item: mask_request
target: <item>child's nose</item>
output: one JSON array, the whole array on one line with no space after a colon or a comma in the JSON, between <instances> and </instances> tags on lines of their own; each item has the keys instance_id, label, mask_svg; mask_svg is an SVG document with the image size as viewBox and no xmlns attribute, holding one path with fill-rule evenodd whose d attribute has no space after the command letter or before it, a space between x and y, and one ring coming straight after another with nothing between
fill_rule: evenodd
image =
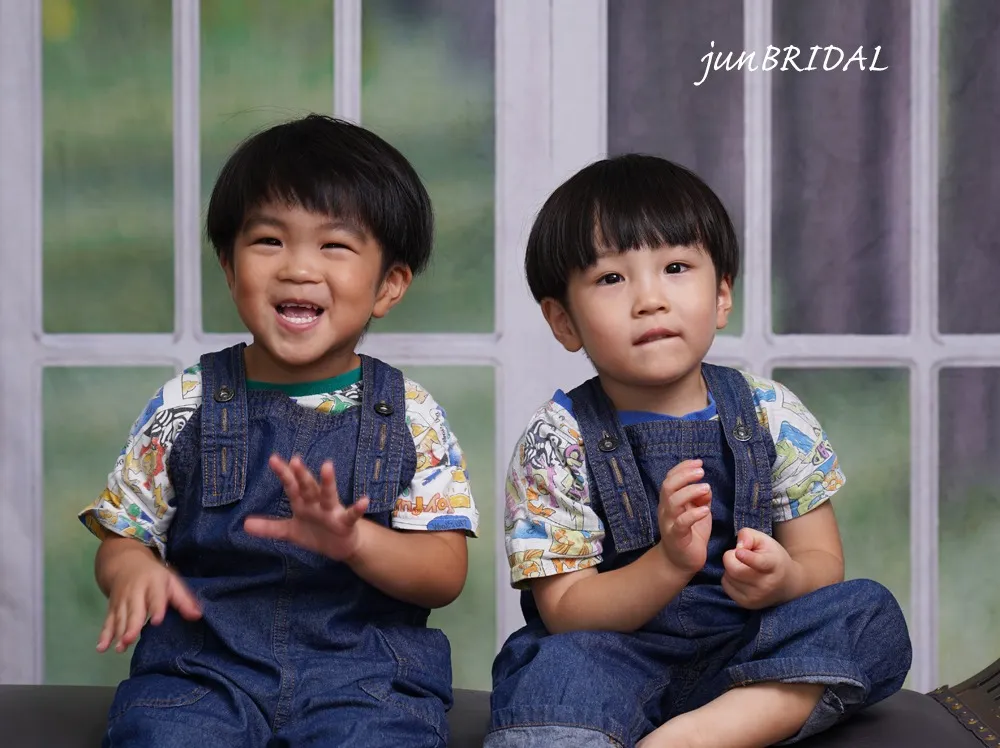
<instances>
[{"instance_id":1,"label":"child's nose","mask_svg":"<svg viewBox=\"0 0 1000 748\"><path fill-rule=\"evenodd\" d=\"M283 265L278 279L296 282L309 282L317 280L319 276L315 253L290 247L285 253Z\"/></svg>"},{"instance_id":2,"label":"child's nose","mask_svg":"<svg viewBox=\"0 0 1000 748\"><path fill-rule=\"evenodd\" d=\"M637 316L642 316L658 312L669 311L670 307L669 302L665 293L654 285L650 285L639 289L636 296L633 308L634 312Z\"/></svg>"}]
</instances>

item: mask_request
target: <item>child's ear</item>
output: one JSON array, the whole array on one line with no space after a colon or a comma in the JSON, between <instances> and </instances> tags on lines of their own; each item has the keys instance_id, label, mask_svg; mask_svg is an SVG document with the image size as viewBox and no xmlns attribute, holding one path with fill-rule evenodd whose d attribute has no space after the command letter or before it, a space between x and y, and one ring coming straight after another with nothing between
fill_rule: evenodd
<instances>
[{"instance_id":1,"label":"child's ear","mask_svg":"<svg viewBox=\"0 0 1000 748\"><path fill-rule=\"evenodd\" d=\"M732 309L733 304L732 289L732 280L729 276L725 276L720 281L717 294L717 329L723 329L727 324L729 315Z\"/></svg>"},{"instance_id":2,"label":"child's ear","mask_svg":"<svg viewBox=\"0 0 1000 748\"><path fill-rule=\"evenodd\" d=\"M568 352L577 352L583 347L582 342L571 317L564 304L552 298L546 298L541 300L541 310L554 336Z\"/></svg>"},{"instance_id":3,"label":"child's ear","mask_svg":"<svg viewBox=\"0 0 1000 748\"><path fill-rule=\"evenodd\" d=\"M401 300L412 281L413 277L412 271L407 265L397 264L390 267L385 274L378 289L371 317L380 318L385 316L391 308Z\"/></svg>"}]
</instances>

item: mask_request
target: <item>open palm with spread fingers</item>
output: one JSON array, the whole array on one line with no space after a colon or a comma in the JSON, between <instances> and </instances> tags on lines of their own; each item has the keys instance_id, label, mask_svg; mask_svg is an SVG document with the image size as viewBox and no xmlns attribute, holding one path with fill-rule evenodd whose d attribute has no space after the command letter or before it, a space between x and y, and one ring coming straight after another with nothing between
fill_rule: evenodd
<instances>
[{"instance_id":1,"label":"open palm with spread fingers","mask_svg":"<svg viewBox=\"0 0 1000 748\"><path fill-rule=\"evenodd\" d=\"M340 502L332 461L327 461L321 466L319 483L299 457L295 456L288 462L273 454L268 463L283 485L292 510L292 518L248 517L243 527L250 535L286 541L339 561L348 561L357 553L361 535L359 523L366 511L369 502L367 497L361 498L347 508Z\"/></svg>"}]
</instances>

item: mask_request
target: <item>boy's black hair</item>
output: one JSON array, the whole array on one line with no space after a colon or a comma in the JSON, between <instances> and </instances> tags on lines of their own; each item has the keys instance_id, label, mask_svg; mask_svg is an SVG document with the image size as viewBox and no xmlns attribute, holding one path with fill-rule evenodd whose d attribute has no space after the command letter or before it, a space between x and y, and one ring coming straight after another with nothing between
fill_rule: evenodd
<instances>
[{"instance_id":1,"label":"boy's black hair","mask_svg":"<svg viewBox=\"0 0 1000 748\"><path fill-rule=\"evenodd\" d=\"M399 151L372 132L351 123L323 115L313 114L297 120L277 125L248 138L233 153L222 168L210 198L206 223L207 234L220 260L232 263L235 240L250 212L262 204L273 201L293 205L355 223L381 244L384 271L398 263L409 267L415 275L426 267L432 247L433 217L429 195L412 166Z\"/></svg>"},{"instance_id":2,"label":"boy's black hair","mask_svg":"<svg viewBox=\"0 0 1000 748\"><path fill-rule=\"evenodd\" d=\"M555 190L538 213L528 239L525 261L525 270L529 286L536 301L549 297L564 303L569 275L592 266L602 254L663 246L700 245L712 258L718 279L735 280L739 267L739 246L731 219L716 194L693 172L663 158L639 154L626 154L596 162L582 169Z\"/></svg>"}]
</instances>

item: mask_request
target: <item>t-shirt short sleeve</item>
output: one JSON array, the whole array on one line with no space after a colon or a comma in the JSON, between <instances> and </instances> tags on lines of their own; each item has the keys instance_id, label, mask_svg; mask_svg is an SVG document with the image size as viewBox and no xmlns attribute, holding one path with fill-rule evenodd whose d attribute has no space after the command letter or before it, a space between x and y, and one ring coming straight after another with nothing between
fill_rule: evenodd
<instances>
[{"instance_id":1,"label":"t-shirt short sleeve","mask_svg":"<svg viewBox=\"0 0 1000 748\"><path fill-rule=\"evenodd\" d=\"M604 528L590 504L582 438L575 417L560 403L550 400L536 411L516 446L507 473L505 485L505 547L511 571L512 586L520 587L530 580L594 566L600 563Z\"/></svg>"},{"instance_id":2,"label":"t-shirt short sleeve","mask_svg":"<svg viewBox=\"0 0 1000 748\"><path fill-rule=\"evenodd\" d=\"M766 379L746 375L756 404L760 422L769 430L775 445L776 458L772 471L773 521L786 521L805 514L830 499L847 481L828 438L817 419L791 390L779 383Z\"/></svg>"}]
</instances>

